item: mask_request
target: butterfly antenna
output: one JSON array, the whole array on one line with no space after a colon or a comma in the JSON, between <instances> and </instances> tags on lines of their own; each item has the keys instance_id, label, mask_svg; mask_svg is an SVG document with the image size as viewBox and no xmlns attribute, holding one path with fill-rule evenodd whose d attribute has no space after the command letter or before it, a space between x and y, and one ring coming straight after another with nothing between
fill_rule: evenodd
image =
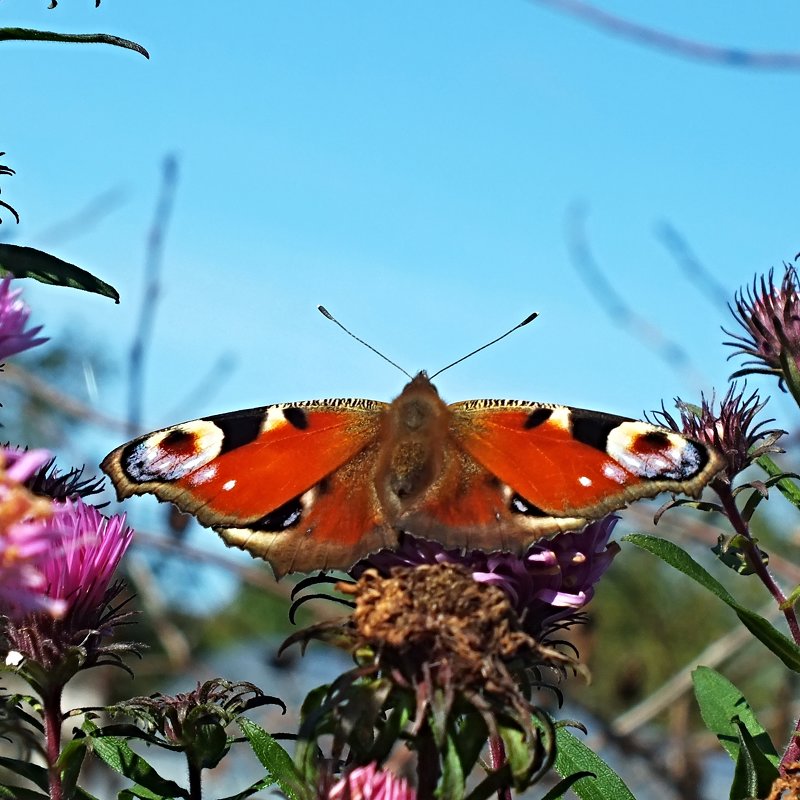
<instances>
[{"instance_id":1,"label":"butterfly antenna","mask_svg":"<svg viewBox=\"0 0 800 800\"><path fill-rule=\"evenodd\" d=\"M470 357L498 342L520 328L530 323L539 315L538 312L533 312L524 320L500 336L465 355L442 368L429 377L431 380L446 370L460 363Z\"/></svg>"},{"instance_id":2,"label":"butterfly antenna","mask_svg":"<svg viewBox=\"0 0 800 800\"><path fill-rule=\"evenodd\" d=\"M340 322L322 305L318 305L318 310L328 319L333 322L338 326L346 333L390 364L402 372L411 379L413 376L370 344L354 334Z\"/></svg>"}]
</instances>

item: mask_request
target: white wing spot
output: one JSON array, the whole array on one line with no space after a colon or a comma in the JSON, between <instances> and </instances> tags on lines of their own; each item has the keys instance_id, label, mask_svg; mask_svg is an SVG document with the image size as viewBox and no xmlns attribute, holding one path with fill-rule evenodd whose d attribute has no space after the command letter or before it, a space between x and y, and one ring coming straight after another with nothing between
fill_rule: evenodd
<instances>
[{"instance_id":1,"label":"white wing spot","mask_svg":"<svg viewBox=\"0 0 800 800\"><path fill-rule=\"evenodd\" d=\"M287 425L288 423L283 413L283 408L280 406L272 406L268 408L261 425L261 432L263 433L269 431L278 427Z\"/></svg>"},{"instance_id":2,"label":"white wing spot","mask_svg":"<svg viewBox=\"0 0 800 800\"><path fill-rule=\"evenodd\" d=\"M620 466L610 461L608 461L603 464L602 471L604 476L608 479L617 483L622 484L626 482L628 473Z\"/></svg>"},{"instance_id":3,"label":"white wing spot","mask_svg":"<svg viewBox=\"0 0 800 800\"><path fill-rule=\"evenodd\" d=\"M225 482L222 487L223 491L230 491L235 487L237 482L236 479L232 479Z\"/></svg>"},{"instance_id":4,"label":"white wing spot","mask_svg":"<svg viewBox=\"0 0 800 800\"><path fill-rule=\"evenodd\" d=\"M579 476L578 481L582 486L587 487L591 486L592 484L592 480L586 476Z\"/></svg>"},{"instance_id":5,"label":"white wing spot","mask_svg":"<svg viewBox=\"0 0 800 800\"><path fill-rule=\"evenodd\" d=\"M197 486L210 481L216 477L217 473L217 466L214 464L209 464L197 470L189 476L188 483L193 486Z\"/></svg>"},{"instance_id":6,"label":"white wing spot","mask_svg":"<svg viewBox=\"0 0 800 800\"><path fill-rule=\"evenodd\" d=\"M553 409L552 413L547 421L547 424L554 425L559 428L566 431L570 431L570 422L571 414L569 408L565 407L558 407Z\"/></svg>"}]
</instances>

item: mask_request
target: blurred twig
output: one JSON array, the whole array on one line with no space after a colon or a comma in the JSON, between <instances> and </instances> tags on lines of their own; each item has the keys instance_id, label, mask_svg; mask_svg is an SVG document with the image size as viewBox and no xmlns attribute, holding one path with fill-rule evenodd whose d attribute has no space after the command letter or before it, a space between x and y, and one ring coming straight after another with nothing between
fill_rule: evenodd
<instances>
[{"instance_id":1,"label":"blurred twig","mask_svg":"<svg viewBox=\"0 0 800 800\"><path fill-rule=\"evenodd\" d=\"M668 222L661 222L656 228L656 233L675 260L693 284L697 286L710 300L723 309L728 309L729 292L723 284L718 281L696 256L686 240L679 231Z\"/></svg>"},{"instance_id":2,"label":"blurred twig","mask_svg":"<svg viewBox=\"0 0 800 800\"><path fill-rule=\"evenodd\" d=\"M144 361L147 347L152 336L156 307L160 290L160 271L163 252L163 241L173 204L178 172L176 159L172 154L164 158L160 192L153 221L148 238L144 273L145 283L138 324L129 357L129 382L128 391L129 405L127 417L130 431L135 434L140 429L144 391Z\"/></svg>"},{"instance_id":3,"label":"blurred twig","mask_svg":"<svg viewBox=\"0 0 800 800\"><path fill-rule=\"evenodd\" d=\"M677 36L630 21L578 0L534 0L539 3L569 14L589 24L643 45L662 50L681 57L732 67L757 69L794 70L800 69L800 53L791 51L785 52L756 51L739 48L717 46Z\"/></svg>"},{"instance_id":4,"label":"blurred twig","mask_svg":"<svg viewBox=\"0 0 800 800\"><path fill-rule=\"evenodd\" d=\"M39 244L49 246L62 243L69 238L87 231L100 222L106 216L121 206L125 200L125 191L120 187L115 187L105 191L91 199L85 205L70 216L51 225L33 237Z\"/></svg>"},{"instance_id":5,"label":"blurred twig","mask_svg":"<svg viewBox=\"0 0 800 800\"><path fill-rule=\"evenodd\" d=\"M589 289L614 323L629 330L632 336L648 345L671 367L687 375L694 384L702 384L702 375L694 366L687 351L679 344L665 335L661 330L631 308L607 278L595 259L591 250L586 233L585 223L587 212L585 205L575 203L567 212L567 243L573 264Z\"/></svg>"},{"instance_id":6,"label":"blurred twig","mask_svg":"<svg viewBox=\"0 0 800 800\"><path fill-rule=\"evenodd\" d=\"M136 545L152 548L176 556L182 560L189 559L197 562L216 566L237 576L242 582L259 589L279 599L291 601L293 585L287 581L277 582L266 566L250 566L202 549L152 533L142 531L137 528L135 540ZM308 602L304 607L319 621L342 617L341 608L329 603Z\"/></svg>"},{"instance_id":7,"label":"blurred twig","mask_svg":"<svg viewBox=\"0 0 800 800\"><path fill-rule=\"evenodd\" d=\"M128 426L124 421L97 411L78 399L54 387L23 368L11 363L5 363L3 367L3 373L6 379L39 400L55 407L61 412L77 419L116 431L128 431Z\"/></svg>"}]
</instances>

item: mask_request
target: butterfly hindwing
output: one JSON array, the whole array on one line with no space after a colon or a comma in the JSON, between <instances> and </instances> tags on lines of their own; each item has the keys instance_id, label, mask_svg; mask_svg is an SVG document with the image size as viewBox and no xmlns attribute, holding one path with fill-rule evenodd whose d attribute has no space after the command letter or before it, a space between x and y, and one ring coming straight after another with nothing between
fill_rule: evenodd
<instances>
[{"instance_id":1,"label":"butterfly hindwing","mask_svg":"<svg viewBox=\"0 0 800 800\"><path fill-rule=\"evenodd\" d=\"M561 406L501 400L477 400L453 404L451 430L456 441L482 466L513 490L515 502L528 509L528 518L569 517L594 519L626 505L631 501L669 491L696 495L722 467L721 457L701 443L648 423L606 414Z\"/></svg>"}]
</instances>

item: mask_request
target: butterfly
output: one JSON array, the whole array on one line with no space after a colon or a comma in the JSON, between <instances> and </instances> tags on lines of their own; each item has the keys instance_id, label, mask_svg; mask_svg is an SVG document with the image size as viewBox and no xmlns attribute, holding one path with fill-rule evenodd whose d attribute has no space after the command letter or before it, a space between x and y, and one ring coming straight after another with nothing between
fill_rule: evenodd
<instances>
[{"instance_id":1,"label":"butterfly","mask_svg":"<svg viewBox=\"0 0 800 800\"><path fill-rule=\"evenodd\" d=\"M470 400L446 405L425 372L418 373L391 404L365 399L333 399L277 404L184 422L137 438L113 450L100 465L114 482L119 500L135 494L152 494L195 516L201 524L214 528L226 543L269 561L277 578L288 572L348 567L372 552L397 545L400 530L456 547L519 552L542 537L577 529L633 501L669 491L696 496L723 467L723 457L700 441L642 421L565 406L514 400Z\"/></svg>"}]
</instances>

